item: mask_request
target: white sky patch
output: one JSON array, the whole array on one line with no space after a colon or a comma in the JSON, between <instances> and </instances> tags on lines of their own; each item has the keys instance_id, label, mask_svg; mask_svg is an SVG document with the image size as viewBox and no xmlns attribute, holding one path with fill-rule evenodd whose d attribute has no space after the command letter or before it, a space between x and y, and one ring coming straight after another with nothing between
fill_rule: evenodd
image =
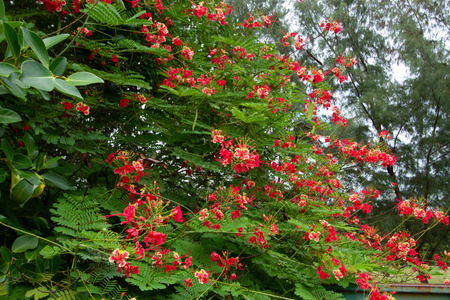
<instances>
[{"instance_id":1,"label":"white sky patch","mask_svg":"<svg viewBox=\"0 0 450 300\"><path fill-rule=\"evenodd\" d=\"M409 76L410 78L410 70L404 63L400 62L392 65L393 77L393 79L399 83L403 83Z\"/></svg>"}]
</instances>

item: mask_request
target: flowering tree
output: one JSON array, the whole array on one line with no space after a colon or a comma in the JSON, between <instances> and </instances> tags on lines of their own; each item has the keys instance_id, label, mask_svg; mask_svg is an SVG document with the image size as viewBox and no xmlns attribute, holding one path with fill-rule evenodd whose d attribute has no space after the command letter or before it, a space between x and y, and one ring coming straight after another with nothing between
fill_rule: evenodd
<instances>
[{"instance_id":1,"label":"flowering tree","mask_svg":"<svg viewBox=\"0 0 450 300\"><path fill-rule=\"evenodd\" d=\"M254 38L255 29L272 26L271 17L262 13L234 25L229 20L233 8L224 2L162 1L75 1L44 0L35 10L22 10L18 3L0 3L0 15L4 35L0 79L3 83L0 118L2 125L2 200L1 215L2 230L9 239L2 248L2 293L19 298L121 298L198 299L205 298L304 299L339 298L339 294L326 289L325 284L345 286L355 282L374 299L390 299L379 290L406 263L413 271L406 275L422 280L435 270L414 250L418 237L403 231L381 236L374 227L359 224L358 215L371 213L371 201L380 195L376 188L351 191L341 185L342 163L393 165L396 158L380 143L363 144L317 134L330 126L344 126L346 121L332 100L327 81L346 81L346 69L357 63L353 56L341 55L330 72L279 54L274 44L264 44ZM448 218L442 210L430 210L411 201L399 203L399 213L409 217L426 218L432 227L440 222L448 225ZM307 39L290 31L278 42L302 52ZM317 26L326 34L339 35L340 23L318 21ZM445 271L450 253L445 252L436 257L438 267ZM331 111L331 120L319 119L318 110ZM304 84L291 83L295 78Z\"/></svg>"}]
</instances>

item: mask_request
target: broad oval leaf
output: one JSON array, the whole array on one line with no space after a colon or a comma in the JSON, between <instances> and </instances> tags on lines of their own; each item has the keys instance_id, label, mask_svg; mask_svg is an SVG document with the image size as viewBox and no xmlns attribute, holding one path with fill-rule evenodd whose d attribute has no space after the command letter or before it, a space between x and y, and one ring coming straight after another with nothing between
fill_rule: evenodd
<instances>
[{"instance_id":1,"label":"broad oval leaf","mask_svg":"<svg viewBox=\"0 0 450 300\"><path fill-rule=\"evenodd\" d=\"M102 79L95 75L91 73L87 72L78 72L71 75L66 79L66 83L71 86L82 86L97 83L101 83L105 82Z\"/></svg>"},{"instance_id":2,"label":"broad oval leaf","mask_svg":"<svg viewBox=\"0 0 450 300\"><path fill-rule=\"evenodd\" d=\"M48 49L53 46L64 40L71 35L67 34L61 34L59 35L55 35L57 36L50 37L43 39L43 43L45 44L46 49Z\"/></svg>"},{"instance_id":3,"label":"broad oval leaf","mask_svg":"<svg viewBox=\"0 0 450 300\"><path fill-rule=\"evenodd\" d=\"M79 99L83 99L83 98L76 87L68 85L64 80L60 79L56 79L55 82L55 88L60 92L66 95L79 98Z\"/></svg>"},{"instance_id":4,"label":"broad oval leaf","mask_svg":"<svg viewBox=\"0 0 450 300\"><path fill-rule=\"evenodd\" d=\"M34 189L38 186L29 183L26 179L22 179L16 183L12 188L10 196L11 196L11 199L21 204L22 205L26 203L31 197L33 193Z\"/></svg>"},{"instance_id":5,"label":"broad oval leaf","mask_svg":"<svg viewBox=\"0 0 450 300\"><path fill-rule=\"evenodd\" d=\"M32 168L32 163L30 159L27 157L21 154L15 154L13 159L12 164L16 169L29 169L31 166Z\"/></svg>"},{"instance_id":6,"label":"broad oval leaf","mask_svg":"<svg viewBox=\"0 0 450 300\"><path fill-rule=\"evenodd\" d=\"M29 171L23 171L17 170L17 174L24 179L33 185L39 185L42 183L39 177L36 173Z\"/></svg>"},{"instance_id":7,"label":"broad oval leaf","mask_svg":"<svg viewBox=\"0 0 450 300\"><path fill-rule=\"evenodd\" d=\"M34 236L29 235L25 235L17 238L13 243L11 248L13 253L21 253L26 251L27 250L33 249L37 247L38 243L38 238Z\"/></svg>"},{"instance_id":8,"label":"broad oval leaf","mask_svg":"<svg viewBox=\"0 0 450 300\"><path fill-rule=\"evenodd\" d=\"M12 123L19 122L22 120L19 114L16 113L16 112L9 109L4 108L0 108L0 123L4 124L8 124Z\"/></svg>"},{"instance_id":9,"label":"broad oval leaf","mask_svg":"<svg viewBox=\"0 0 450 300\"><path fill-rule=\"evenodd\" d=\"M44 179L49 181L49 182L62 189L65 190L71 189L71 187L68 181L64 178L58 175L51 173L45 173L47 174L42 174L42 176Z\"/></svg>"},{"instance_id":10,"label":"broad oval leaf","mask_svg":"<svg viewBox=\"0 0 450 300\"><path fill-rule=\"evenodd\" d=\"M67 59L64 57L61 57L54 59L50 66L50 70L52 71L54 75L58 76L62 76L63 75L67 65Z\"/></svg>"},{"instance_id":11,"label":"broad oval leaf","mask_svg":"<svg viewBox=\"0 0 450 300\"><path fill-rule=\"evenodd\" d=\"M47 50L44 43L40 37L35 33L28 30L22 27L21 26L21 30L23 34L23 36L25 40L31 48L43 65L45 65L48 69L49 63L49 58Z\"/></svg>"},{"instance_id":12,"label":"broad oval leaf","mask_svg":"<svg viewBox=\"0 0 450 300\"><path fill-rule=\"evenodd\" d=\"M12 65L7 63L1 62L0 63L0 76L9 77L10 74L14 72L16 72L20 73L20 70L15 67Z\"/></svg>"},{"instance_id":13,"label":"broad oval leaf","mask_svg":"<svg viewBox=\"0 0 450 300\"><path fill-rule=\"evenodd\" d=\"M54 90L55 80L54 76L51 71L41 64L35 61L29 61L24 62L21 67L22 71L22 75L20 78L21 81L35 88L40 89L46 91L50 91Z\"/></svg>"}]
</instances>

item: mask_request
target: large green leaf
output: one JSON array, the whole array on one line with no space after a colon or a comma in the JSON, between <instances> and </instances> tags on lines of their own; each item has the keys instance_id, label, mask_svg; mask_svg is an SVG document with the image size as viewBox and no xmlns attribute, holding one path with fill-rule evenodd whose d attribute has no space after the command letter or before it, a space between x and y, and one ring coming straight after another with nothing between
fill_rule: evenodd
<instances>
[{"instance_id":1,"label":"large green leaf","mask_svg":"<svg viewBox=\"0 0 450 300\"><path fill-rule=\"evenodd\" d=\"M9 77L10 74L14 72L18 72L21 73L19 72L21 71L12 65L7 63L1 62L0 63L0 76Z\"/></svg>"},{"instance_id":2,"label":"large green leaf","mask_svg":"<svg viewBox=\"0 0 450 300\"><path fill-rule=\"evenodd\" d=\"M28 157L21 154L15 154L12 162L13 166L17 169L29 169L31 166L32 168L32 163L30 159Z\"/></svg>"},{"instance_id":3,"label":"large green leaf","mask_svg":"<svg viewBox=\"0 0 450 300\"><path fill-rule=\"evenodd\" d=\"M26 251L27 250L33 249L37 247L38 243L38 238L34 236L29 235L25 235L17 238L13 243L11 248L13 253L21 253Z\"/></svg>"},{"instance_id":4,"label":"large green leaf","mask_svg":"<svg viewBox=\"0 0 450 300\"><path fill-rule=\"evenodd\" d=\"M19 114L9 109L4 108L0 108L0 123L4 124L8 124L12 123L19 122L22 120Z\"/></svg>"},{"instance_id":5,"label":"large green leaf","mask_svg":"<svg viewBox=\"0 0 450 300\"><path fill-rule=\"evenodd\" d=\"M64 80L60 79L56 79L55 82L55 88L60 92L68 96L76 97L80 99L84 99L83 98L76 87L68 85Z\"/></svg>"},{"instance_id":6,"label":"large green leaf","mask_svg":"<svg viewBox=\"0 0 450 300\"><path fill-rule=\"evenodd\" d=\"M27 95L26 91L15 83L3 77L1 79L5 84L4 88L8 91L7 94L11 94L25 101L27 100L25 96ZM11 73L14 74L16 73Z\"/></svg>"},{"instance_id":7,"label":"large green leaf","mask_svg":"<svg viewBox=\"0 0 450 300\"><path fill-rule=\"evenodd\" d=\"M64 178L58 175L50 173L47 173L42 175L42 177L46 180L47 180L56 186L64 190L72 189L68 181Z\"/></svg>"},{"instance_id":8,"label":"large green leaf","mask_svg":"<svg viewBox=\"0 0 450 300\"><path fill-rule=\"evenodd\" d=\"M71 75L66 79L66 83L71 86L82 86L97 83L101 83L105 82L102 79L95 75L91 73L87 72L78 72Z\"/></svg>"},{"instance_id":9,"label":"large green leaf","mask_svg":"<svg viewBox=\"0 0 450 300\"><path fill-rule=\"evenodd\" d=\"M32 49L38 58L44 66L49 67L49 58L46 47L42 40L37 34L26 29L22 27L21 28L21 29L23 36L25 40Z\"/></svg>"},{"instance_id":10,"label":"large green leaf","mask_svg":"<svg viewBox=\"0 0 450 300\"><path fill-rule=\"evenodd\" d=\"M35 88L40 89L46 91L53 91L55 84L55 80L54 76L51 71L41 64L35 61L29 61L24 62L21 67L22 71L22 75L20 78L21 81Z\"/></svg>"},{"instance_id":11,"label":"large green leaf","mask_svg":"<svg viewBox=\"0 0 450 300\"><path fill-rule=\"evenodd\" d=\"M19 58L20 54L20 45L19 45L16 31L11 27L8 23L1 21L7 41L10 52L16 61Z\"/></svg>"},{"instance_id":12,"label":"large green leaf","mask_svg":"<svg viewBox=\"0 0 450 300\"><path fill-rule=\"evenodd\" d=\"M31 197L35 188L36 188L36 185L30 184L27 180L23 179L16 184L14 186L11 191L11 199L22 204L26 203Z\"/></svg>"},{"instance_id":13,"label":"large green leaf","mask_svg":"<svg viewBox=\"0 0 450 300\"><path fill-rule=\"evenodd\" d=\"M40 185L41 183L41 181L39 177L36 173L29 171L23 171L17 170L17 174L22 178L29 182L30 184L35 185Z\"/></svg>"},{"instance_id":14,"label":"large green leaf","mask_svg":"<svg viewBox=\"0 0 450 300\"><path fill-rule=\"evenodd\" d=\"M47 49L48 49L53 46L64 40L71 35L67 34L60 34L62 35L58 35L51 37L50 37L43 39L43 42L46 48Z\"/></svg>"},{"instance_id":15,"label":"large green leaf","mask_svg":"<svg viewBox=\"0 0 450 300\"><path fill-rule=\"evenodd\" d=\"M52 71L54 75L58 76L62 76L63 75L67 65L67 59L64 57L61 57L54 59L50 66L50 70Z\"/></svg>"}]
</instances>

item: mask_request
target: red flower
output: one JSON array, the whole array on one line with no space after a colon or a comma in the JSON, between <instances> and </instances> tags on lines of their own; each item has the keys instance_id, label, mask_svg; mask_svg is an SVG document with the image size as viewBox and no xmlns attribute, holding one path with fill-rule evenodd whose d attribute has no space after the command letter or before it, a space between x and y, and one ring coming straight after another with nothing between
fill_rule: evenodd
<instances>
[{"instance_id":1,"label":"red flower","mask_svg":"<svg viewBox=\"0 0 450 300\"><path fill-rule=\"evenodd\" d=\"M193 284L191 279L189 278L188 278L184 280L184 284L188 287L192 286Z\"/></svg>"},{"instance_id":2,"label":"red flower","mask_svg":"<svg viewBox=\"0 0 450 300\"><path fill-rule=\"evenodd\" d=\"M317 269L317 273L320 277L321 281L323 279L325 280L330 277L330 275L323 271L322 265L321 267L320 265Z\"/></svg>"},{"instance_id":3,"label":"red flower","mask_svg":"<svg viewBox=\"0 0 450 300\"><path fill-rule=\"evenodd\" d=\"M171 215L173 219L177 222L178 222L182 223L183 221L182 213L180 209L180 206L178 206L172 210L172 214Z\"/></svg>"},{"instance_id":4,"label":"red flower","mask_svg":"<svg viewBox=\"0 0 450 300\"><path fill-rule=\"evenodd\" d=\"M217 83L219 86L224 86L226 84L225 80L218 80Z\"/></svg>"},{"instance_id":5,"label":"red flower","mask_svg":"<svg viewBox=\"0 0 450 300\"><path fill-rule=\"evenodd\" d=\"M22 129L25 131L29 131L30 129L30 127L27 123Z\"/></svg>"},{"instance_id":6,"label":"red flower","mask_svg":"<svg viewBox=\"0 0 450 300\"><path fill-rule=\"evenodd\" d=\"M117 55L115 54L113 55L111 60L113 61L111 62L117 63L118 61Z\"/></svg>"},{"instance_id":7,"label":"red flower","mask_svg":"<svg viewBox=\"0 0 450 300\"><path fill-rule=\"evenodd\" d=\"M173 44L176 46L181 46L182 42L180 38L178 36L174 38L173 39Z\"/></svg>"},{"instance_id":8,"label":"red flower","mask_svg":"<svg viewBox=\"0 0 450 300\"><path fill-rule=\"evenodd\" d=\"M75 105L67 101L63 102L62 105L63 105L65 110L69 110L73 108L74 106Z\"/></svg>"},{"instance_id":9,"label":"red flower","mask_svg":"<svg viewBox=\"0 0 450 300\"><path fill-rule=\"evenodd\" d=\"M129 101L129 99L121 99L119 105L120 107L124 108L128 105Z\"/></svg>"}]
</instances>

